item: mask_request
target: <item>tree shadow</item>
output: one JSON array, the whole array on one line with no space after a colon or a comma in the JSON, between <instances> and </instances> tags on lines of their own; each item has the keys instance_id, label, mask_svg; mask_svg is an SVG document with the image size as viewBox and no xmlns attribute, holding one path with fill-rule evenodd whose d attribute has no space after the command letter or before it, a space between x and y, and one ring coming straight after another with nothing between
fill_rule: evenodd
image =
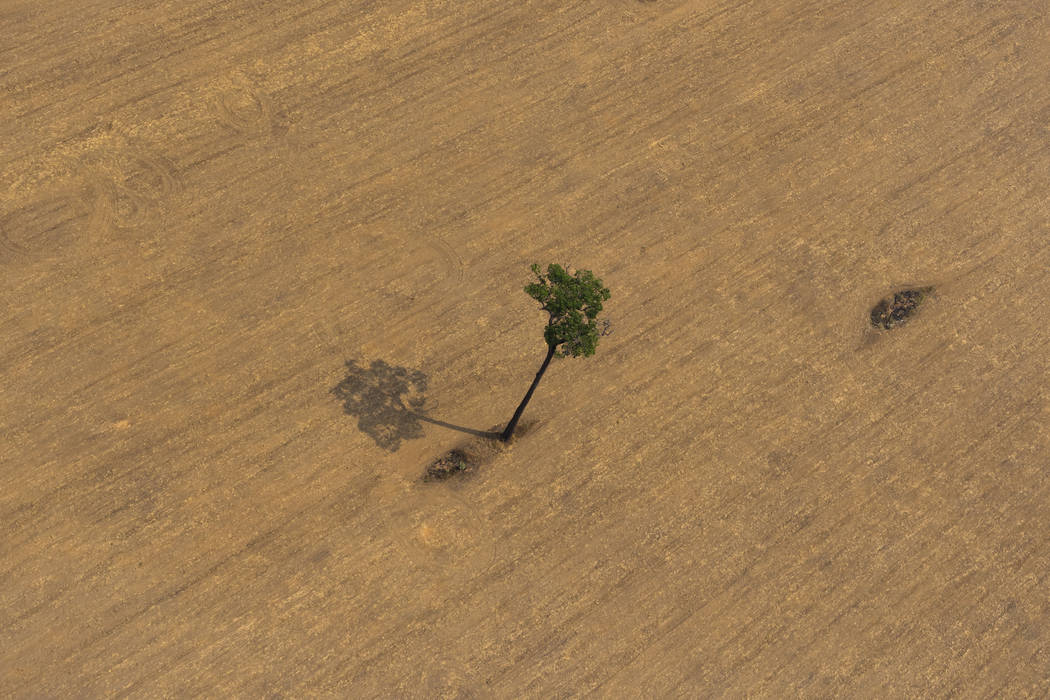
<instances>
[{"instance_id":1,"label":"tree shadow","mask_svg":"<svg viewBox=\"0 0 1050 700\"><path fill-rule=\"evenodd\" d=\"M347 377L329 391L343 403L345 413L358 417L358 428L374 440L379 447L390 452L398 451L403 440L416 439L424 436L422 421L484 438L498 438L499 432L479 431L434 419L425 415L425 394L427 387L427 377L423 372L390 365L382 360L374 360L369 367L358 366L356 360L346 360Z\"/></svg>"}]
</instances>

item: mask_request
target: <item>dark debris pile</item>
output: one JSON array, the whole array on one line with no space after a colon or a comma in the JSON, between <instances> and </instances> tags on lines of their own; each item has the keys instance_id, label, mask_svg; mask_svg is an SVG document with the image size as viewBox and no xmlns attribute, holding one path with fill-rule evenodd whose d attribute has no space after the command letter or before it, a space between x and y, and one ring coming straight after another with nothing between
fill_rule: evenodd
<instances>
[{"instance_id":1,"label":"dark debris pile","mask_svg":"<svg viewBox=\"0 0 1050 700\"><path fill-rule=\"evenodd\" d=\"M452 450L429 465L424 476L425 481L445 480L459 473L470 471L474 468L473 460L461 450Z\"/></svg>"},{"instance_id":2,"label":"dark debris pile","mask_svg":"<svg viewBox=\"0 0 1050 700\"><path fill-rule=\"evenodd\" d=\"M919 306L933 290L932 286L919 289L903 290L895 293L892 299L882 299L871 311L870 317L872 326L888 330L903 323L915 313Z\"/></svg>"}]
</instances>

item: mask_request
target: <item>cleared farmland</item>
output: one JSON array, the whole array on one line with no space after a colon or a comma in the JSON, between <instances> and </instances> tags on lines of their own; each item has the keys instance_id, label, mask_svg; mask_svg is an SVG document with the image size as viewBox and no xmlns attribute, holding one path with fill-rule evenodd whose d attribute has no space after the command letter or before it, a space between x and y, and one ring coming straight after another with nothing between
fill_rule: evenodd
<instances>
[{"instance_id":1,"label":"cleared farmland","mask_svg":"<svg viewBox=\"0 0 1050 700\"><path fill-rule=\"evenodd\" d=\"M490 0L392 2L159 0L56 3L0 0L0 524L0 695L7 697L843 697L1046 697L1050 692L1050 400L1045 389L1050 353L1050 9L1045 2ZM523 291L533 261L593 270L613 293L603 314L612 324L593 358L554 360L509 446L479 435L505 425L543 358L543 315ZM934 289L908 322L887 330L871 326L872 307L903 289ZM478 461L468 475L427 483L425 466L454 447Z\"/></svg>"}]
</instances>

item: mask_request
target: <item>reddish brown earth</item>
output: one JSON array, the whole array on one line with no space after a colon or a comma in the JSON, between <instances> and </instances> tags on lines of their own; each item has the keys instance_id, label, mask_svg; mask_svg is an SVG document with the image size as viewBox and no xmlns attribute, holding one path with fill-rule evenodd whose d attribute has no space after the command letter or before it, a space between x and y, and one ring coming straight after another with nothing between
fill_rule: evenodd
<instances>
[{"instance_id":1,"label":"reddish brown earth","mask_svg":"<svg viewBox=\"0 0 1050 700\"><path fill-rule=\"evenodd\" d=\"M1050 335L1050 8L1032 0L921 2L638 0L227 1L0 1L0 552L0 697L771 697L1046 697L1050 692L1050 402L1046 389ZM509 446L473 434L503 427L542 361L544 315L523 291L533 261L593 270L613 292L605 310L613 329L592 358L554 360ZM870 327L871 307L901 288L936 288L909 322L884 332ZM426 465L457 446L478 462L469 474L423 483Z\"/></svg>"}]
</instances>

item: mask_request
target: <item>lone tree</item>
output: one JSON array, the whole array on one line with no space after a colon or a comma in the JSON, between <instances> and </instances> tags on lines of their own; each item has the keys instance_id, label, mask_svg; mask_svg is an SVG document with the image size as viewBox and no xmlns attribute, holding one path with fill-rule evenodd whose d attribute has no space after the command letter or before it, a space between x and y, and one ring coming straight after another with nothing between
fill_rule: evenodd
<instances>
[{"instance_id":1,"label":"lone tree","mask_svg":"<svg viewBox=\"0 0 1050 700\"><path fill-rule=\"evenodd\" d=\"M525 408L553 357L576 357L593 355L600 336L595 319L602 308L602 301L610 299L610 292L590 270L578 270L571 276L561 266L552 263L548 265L546 276L541 275L539 264L532 264L531 269L539 280L528 285L523 289L541 304L541 308L549 313L549 320L543 334L548 347L548 352L532 384L500 437L504 443L509 440Z\"/></svg>"}]
</instances>

